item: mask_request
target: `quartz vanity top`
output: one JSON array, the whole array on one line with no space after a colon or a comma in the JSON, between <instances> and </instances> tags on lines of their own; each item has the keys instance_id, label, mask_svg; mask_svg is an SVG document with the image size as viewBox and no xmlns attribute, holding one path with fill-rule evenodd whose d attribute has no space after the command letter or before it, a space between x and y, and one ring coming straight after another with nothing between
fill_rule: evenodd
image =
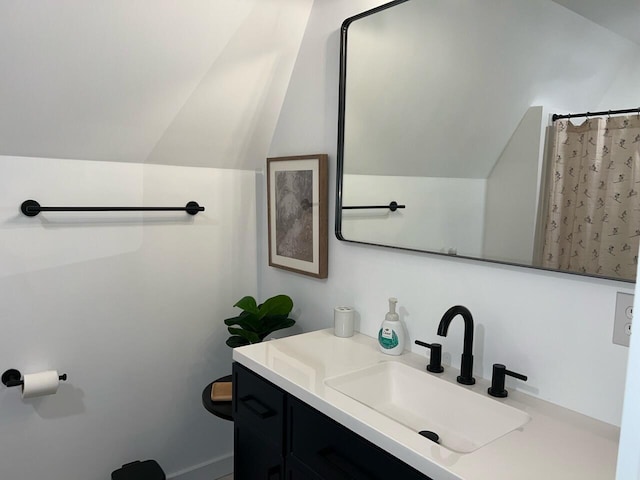
<instances>
[{"instance_id":1,"label":"quartz vanity top","mask_svg":"<svg viewBox=\"0 0 640 480\"><path fill-rule=\"evenodd\" d=\"M505 399L492 399L528 413L531 418L525 425L470 453L458 453L436 444L380 413L325 385L326 379L368 367L381 362L398 362L424 371L424 375L437 375L425 371L426 356L408 352L400 356L389 356L380 352L376 340L359 333L347 339L333 336L332 328L233 349L233 359L249 368L286 391L435 480L502 480L555 479L614 480L618 446L619 428L514 390ZM457 369L445 366L445 372L437 377L489 398L486 392L490 382L478 378L474 386L464 386L456 383Z\"/></svg>"}]
</instances>

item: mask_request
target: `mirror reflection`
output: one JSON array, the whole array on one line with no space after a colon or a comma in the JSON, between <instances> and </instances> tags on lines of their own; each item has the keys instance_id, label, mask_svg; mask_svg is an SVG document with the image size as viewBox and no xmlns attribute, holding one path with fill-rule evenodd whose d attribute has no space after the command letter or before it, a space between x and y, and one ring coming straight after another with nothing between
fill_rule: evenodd
<instances>
[{"instance_id":1,"label":"mirror reflection","mask_svg":"<svg viewBox=\"0 0 640 480\"><path fill-rule=\"evenodd\" d=\"M624 280L635 281L640 233L640 91L640 46L637 39L608 29L552 0L405 0L346 20L343 26L343 53L341 73L336 236L346 240ZM406 208L380 208L394 201ZM552 119L552 114L571 114L571 118Z\"/></svg>"}]
</instances>

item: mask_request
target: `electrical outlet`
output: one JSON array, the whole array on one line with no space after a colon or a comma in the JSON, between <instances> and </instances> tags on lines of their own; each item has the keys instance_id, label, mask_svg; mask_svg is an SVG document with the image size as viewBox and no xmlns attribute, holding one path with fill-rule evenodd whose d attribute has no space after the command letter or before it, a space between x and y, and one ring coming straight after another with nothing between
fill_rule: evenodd
<instances>
[{"instance_id":1,"label":"electrical outlet","mask_svg":"<svg viewBox=\"0 0 640 480\"><path fill-rule=\"evenodd\" d=\"M613 343L624 346L629 346L631 333L633 314L633 309L634 295L620 292L617 292L613 336Z\"/></svg>"}]
</instances>

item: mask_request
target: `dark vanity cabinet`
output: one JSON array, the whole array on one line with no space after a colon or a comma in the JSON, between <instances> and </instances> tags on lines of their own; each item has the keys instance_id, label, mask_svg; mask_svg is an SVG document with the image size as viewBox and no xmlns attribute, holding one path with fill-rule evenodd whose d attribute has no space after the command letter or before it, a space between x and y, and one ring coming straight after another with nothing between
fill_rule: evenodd
<instances>
[{"instance_id":1,"label":"dark vanity cabinet","mask_svg":"<svg viewBox=\"0 0 640 480\"><path fill-rule=\"evenodd\" d=\"M234 479L260 479L277 480L284 478L285 436L285 417L286 393L239 364L233 363L233 380L234 454Z\"/></svg>"},{"instance_id":2,"label":"dark vanity cabinet","mask_svg":"<svg viewBox=\"0 0 640 480\"><path fill-rule=\"evenodd\" d=\"M234 460L234 476L235 480L277 479L298 480L370 480L396 478L407 480L430 480L428 477L266 380L238 363L233 364Z\"/></svg>"}]
</instances>

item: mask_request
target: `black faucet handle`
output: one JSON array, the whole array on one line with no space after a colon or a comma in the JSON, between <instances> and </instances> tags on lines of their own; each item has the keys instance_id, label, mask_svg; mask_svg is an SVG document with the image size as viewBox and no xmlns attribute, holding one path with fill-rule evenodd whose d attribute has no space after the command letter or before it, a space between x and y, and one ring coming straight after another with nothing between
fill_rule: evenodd
<instances>
[{"instance_id":1,"label":"black faucet handle","mask_svg":"<svg viewBox=\"0 0 640 480\"><path fill-rule=\"evenodd\" d=\"M441 364L442 352L442 345L438 343L433 343L429 344L425 342L419 340L415 340L415 344L425 347L430 349L430 361L426 368L429 371L433 373L442 373L444 369Z\"/></svg>"},{"instance_id":2,"label":"black faucet handle","mask_svg":"<svg viewBox=\"0 0 640 480\"><path fill-rule=\"evenodd\" d=\"M511 371L506 369L505 365L501 364L494 364L493 367L491 387L488 390L489 395L500 398L508 397L508 392L505 388L505 380L507 375L523 381L527 381L528 377L522 374Z\"/></svg>"}]
</instances>

